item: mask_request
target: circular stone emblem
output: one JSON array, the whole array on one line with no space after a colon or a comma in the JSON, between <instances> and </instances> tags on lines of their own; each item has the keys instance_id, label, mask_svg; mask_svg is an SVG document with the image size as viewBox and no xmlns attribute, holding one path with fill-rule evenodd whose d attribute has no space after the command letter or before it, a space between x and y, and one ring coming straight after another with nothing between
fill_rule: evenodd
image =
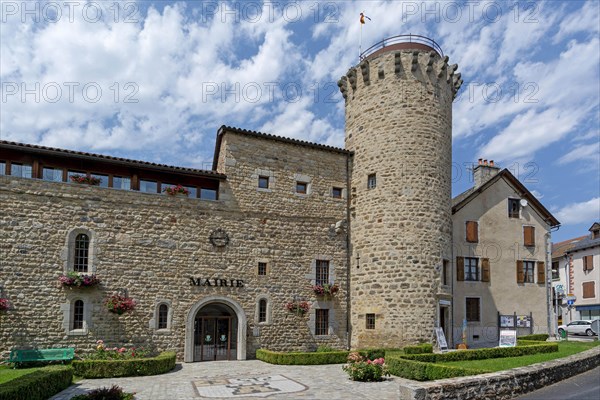
<instances>
[{"instance_id":1,"label":"circular stone emblem","mask_svg":"<svg viewBox=\"0 0 600 400\"><path fill-rule=\"evenodd\" d=\"M229 236L223 229L219 228L211 232L209 239L212 245L218 247L225 247L229 242Z\"/></svg>"}]
</instances>

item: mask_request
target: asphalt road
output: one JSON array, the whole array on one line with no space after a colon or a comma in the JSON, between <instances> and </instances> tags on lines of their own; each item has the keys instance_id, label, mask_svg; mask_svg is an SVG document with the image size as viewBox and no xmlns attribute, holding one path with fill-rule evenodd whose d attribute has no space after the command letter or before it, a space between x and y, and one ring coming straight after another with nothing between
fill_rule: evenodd
<instances>
[{"instance_id":1,"label":"asphalt road","mask_svg":"<svg viewBox=\"0 0 600 400\"><path fill-rule=\"evenodd\" d=\"M514 400L600 400L600 367L597 368L538 390L517 398Z\"/></svg>"}]
</instances>

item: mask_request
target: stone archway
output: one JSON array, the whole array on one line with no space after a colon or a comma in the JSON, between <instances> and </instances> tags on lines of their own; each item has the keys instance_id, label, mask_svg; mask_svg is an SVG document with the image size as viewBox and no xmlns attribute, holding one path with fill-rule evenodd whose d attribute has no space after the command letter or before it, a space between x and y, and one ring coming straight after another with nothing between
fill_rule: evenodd
<instances>
[{"instance_id":1,"label":"stone archway","mask_svg":"<svg viewBox=\"0 0 600 400\"><path fill-rule=\"evenodd\" d=\"M247 318L242 308L239 303L229 298L215 295L206 297L194 304L189 311L186 319L186 323L184 357L185 362L194 362L194 325L196 316L201 309L206 306L214 303L228 305L235 313L238 321L237 336L237 360L246 360L246 346Z\"/></svg>"}]
</instances>

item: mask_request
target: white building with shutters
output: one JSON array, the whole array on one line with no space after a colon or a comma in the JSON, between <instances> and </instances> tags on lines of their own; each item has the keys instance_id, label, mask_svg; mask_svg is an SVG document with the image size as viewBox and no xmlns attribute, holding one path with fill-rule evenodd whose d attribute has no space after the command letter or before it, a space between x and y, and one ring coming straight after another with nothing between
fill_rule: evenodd
<instances>
[{"instance_id":1,"label":"white building with shutters","mask_svg":"<svg viewBox=\"0 0 600 400\"><path fill-rule=\"evenodd\" d=\"M555 282L553 282L555 288L559 287L563 293L575 296L574 304L569 306L566 297L559 298L557 307L555 307L560 322L566 324L573 320L586 319L600 319L600 222L595 222L589 229L589 235L569 240L569 246L561 250L559 242L553 249L553 266Z\"/></svg>"},{"instance_id":2,"label":"white building with shutters","mask_svg":"<svg viewBox=\"0 0 600 400\"><path fill-rule=\"evenodd\" d=\"M511 172L481 160L474 170L474 186L453 199L453 254L452 267L447 269L447 284L452 286L451 322L453 334L448 334L453 346L465 341L468 347L481 347L497 345L499 332L503 325L516 327L518 336L533 333L547 333L549 329L548 311L551 306L551 281L549 269L550 231L560 223Z\"/></svg>"}]
</instances>

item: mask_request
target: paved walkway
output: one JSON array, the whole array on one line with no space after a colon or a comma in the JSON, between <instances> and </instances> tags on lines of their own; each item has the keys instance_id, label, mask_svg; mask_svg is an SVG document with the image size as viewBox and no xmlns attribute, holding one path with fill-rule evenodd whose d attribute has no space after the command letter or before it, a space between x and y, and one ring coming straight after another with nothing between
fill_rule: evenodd
<instances>
[{"instance_id":1,"label":"paved walkway","mask_svg":"<svg viewBox=\"0 0 600 400\"><path fill-rule=\"evenodd\" d=\"M55 396L50 400L67 400L90 389L109 386L115 384L122 387L128 392L136 392L136 399L143 400L230 399L240 398L257 399L263 398L272 399L375 399L379 400L390 399L399 399L399 385L403 382L411 382L393 376L383 382L367 383L351 381L339 365L292 366L274 365L254 360L178 364L175 370L167 374L145 377L101 379L86 379L81 381Z\"/></svg>"}]
</instances>

